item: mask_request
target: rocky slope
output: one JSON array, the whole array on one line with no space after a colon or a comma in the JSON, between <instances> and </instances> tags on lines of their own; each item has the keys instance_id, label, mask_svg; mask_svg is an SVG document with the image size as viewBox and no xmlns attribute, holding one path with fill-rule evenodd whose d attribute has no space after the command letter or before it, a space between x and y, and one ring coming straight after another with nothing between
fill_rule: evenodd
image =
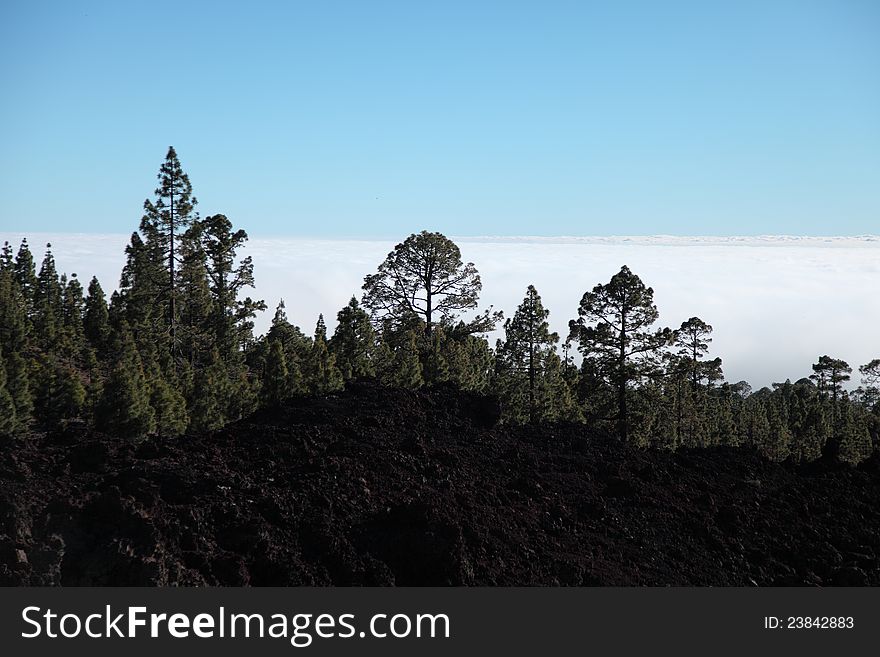
<instances>
[{"instance_id":1,"label":"rocky slope","mask_svg":"<svg viewBox=\"0 0 880 657\"><path fill-rule=\"evenodd\" d=\"M80 430L0 442L0 585L880 585L880 469L876 460L857 468L793 467L771 463L745 448L668 452L634 450L576 426L508 429L496 426L498 411L492 400L444 389L419 392L394 391L363 385L331 398L300 400L284 408L268 410L215 433L134 444Z\"/></svg>"}]
</instances>

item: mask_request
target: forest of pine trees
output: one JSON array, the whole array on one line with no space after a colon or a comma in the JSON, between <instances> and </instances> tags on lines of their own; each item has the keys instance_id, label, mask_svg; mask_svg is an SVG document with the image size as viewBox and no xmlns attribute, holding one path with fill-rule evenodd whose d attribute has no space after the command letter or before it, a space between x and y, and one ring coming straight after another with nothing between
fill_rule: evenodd
<instances>
[{"instance_id":1,"label":"forest of pine trees","mask_svg":"<svg viewBox=\"0 0 880 657\"><path fill-rule=\"evenodd\" d=\"M580 422L638 445L667 447L754 446L775 460L810 461L821 457L856 463L877 450L880 421L880 358L858 368L861 387L846 387L854 372L848 363L825 355L818 358L810 377L753 391L746 382L725 382L720 358L711 355L712 325L694 316L675 329L660 326L652 291L626 265L608 281L584 293L566 336L551 332L539 292L530 284L514 313L500 325L503 335L492 349L485 336L504 319L492 307L465 322L461 313L477 309L482 283L474 263L463 263L458 247L443 235L424 231L406 238L364 282L361 302L355 295L337 314L332 336L320 315L311 336L290 322L281 300L266 335L254 336L254 319L267 305L245 295L254 285L252 261L240 255L248 236L222 214L200 218L190 182L172 147L160 167L154 198L146 200L139 229L131 235L118 287L109 298L95 277L84 287L76 275L59 274L49 244L38 267L26 239L15 249L6 242L0 255L0 435L15 436L31 431L54 431L76 422L120 438L169 437L218 428L263 407L281 404L297 395L328 395L360 379L410 389L439 384L498 395L506 424Z\"/></svg>"}]
</instances>

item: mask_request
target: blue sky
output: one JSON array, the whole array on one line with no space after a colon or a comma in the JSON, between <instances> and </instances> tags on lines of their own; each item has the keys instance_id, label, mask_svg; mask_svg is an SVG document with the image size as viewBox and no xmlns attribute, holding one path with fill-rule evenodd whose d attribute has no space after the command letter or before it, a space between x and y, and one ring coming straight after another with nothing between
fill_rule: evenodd
<instances>
[{"instance_id":1,"label":"blue sky","mask_svg":"<svg viewBox=\"0 0 880 657\"><path fill-rule=\"evenodd\" d=\"M854 235L880 232L880 3L870 0L699 2L382 2L51 2L7 0L0 5L0 230L127 232L135 228L167 145L174 144L193 183L202 214L223 212L253 235L401 237L423 227L453 235L766 234Z\"/></svg>"}]
</instances>

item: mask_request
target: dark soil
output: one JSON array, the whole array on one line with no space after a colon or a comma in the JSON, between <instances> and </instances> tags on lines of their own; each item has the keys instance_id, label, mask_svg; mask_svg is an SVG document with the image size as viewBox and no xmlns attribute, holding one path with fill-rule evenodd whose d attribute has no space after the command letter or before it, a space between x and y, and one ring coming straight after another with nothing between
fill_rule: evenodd
<instances>
[{"instance_id":1,"label":"dark soil","mask_svg":"<svg viewBox=\"0 0 880 657\"><path fill-rule=\"evenodd\" d=\"M60 434L36 435L0 444L0 585L880 585L880 470L876 459L859 468L814 466L803 468L768 462L751 450L727 448L672 452L632 449L577 426L510 429L495 426L498 408L493 400L442 389L426 392L391 391L364 385L330 398L300 400L285 408L269 410L212 434L133 444L72 427Z\"/></svg>"}]
</instances>

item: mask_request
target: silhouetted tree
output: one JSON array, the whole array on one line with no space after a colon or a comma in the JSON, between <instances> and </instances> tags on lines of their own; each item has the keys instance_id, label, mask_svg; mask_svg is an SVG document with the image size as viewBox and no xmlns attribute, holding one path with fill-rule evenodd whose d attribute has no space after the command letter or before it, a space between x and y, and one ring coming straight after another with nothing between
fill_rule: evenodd
<instances>
[{"instance_id":1,"label":"silhouetted tree","mask_svg":"<svg viewBox=\"0 0 880 657\"><path fill-rule=\"evenodd\" d=\"M666 327L652 332L649 328L660 316L653 301L653 289L647 286L624 265L605 285L597 285L583 296L578 310L579 318L570 322L571 337L579 341L585 360L593 361L598 369L616 388L618 415L617 419L618 431L623 440L627 440L629 431L627 392L629 386L643 377L656 372L662 349L672 341L672 332Z\"/></svg>"},{"instance_id":2,"label":"silhouetted tree","mask_svg":"<svg viewBox=\"0 0 880 657\"><path fill-rule=\"evenodd\" d=\"M305 379L310 392L317 394L324 394L342 389L344 383L343 378L335 363L335 357L328 351L326 336L326 327L322 315L319 315L310 356L306 364Z\"/></svg>"},{"instance_id":3,"label":"silhouetted tree","mask_svg":"<svg viewBox=\"0 0 880 657\"><path fill-rule=\"evenodd\" d=\"M348 304L337 313L338 324L328 344L329 349L336 359L336 364L346 382L351 380L372 377L376 374L374 361L376 345L376 337L368 315L360 306L356 298L352 297Z\"/></svg>"},{"instance_id":4,"label":"silhouetted tree","mask_svg":"<svg viewBox=\"0 0 880 657\"><path fill-rule=\"evenodd\" d=\"M827 439L822 451L823 458L830 460L837 460L840 455L841 439L841 410L839 402L843 388L842 384L850 379L851 368L845 361L824 355L812 367L814 373L809 377L816 382L820 396L831 399L832 423L832 430Z\"/></svg>"},{"instance_id":5,"label":"silhouetted tree","mask_svg":"<svg viewBox=\"0 0 880 657\"><path fill-rule=\"evenodd\" d=\"M197 217L195 210L198 201L192 194L192 187L187 174L183 172L180 162L173 147L169 148L158 175L159 184L155 191L155 201L145 200L140 229L146 241L145 246L152 263L166 263L164 269L153 268L154 273L161 271L161 277L154 281L161 289L161 294L153 299L153 303L162 303L168 332L168 346L173 354L177 348L178 298L176 285L179 259L179 241Z\"/></svg>"},{"instance_id":6,"label":"silhouetted tree","mask_svg":"<svg viewBox=\"0 0 880 657\"><path fill-rule=\"evenodd\" d=\"M549 311L544 308L540 296L534 286L529 285L524 299L515 312L504 324L505 339L497 341L496 352L496 371L498 384L507 417L514 421L548 421L573 418L575 404L562 373L562 362L556 353L556 345L559 340L558 334L550 331L548 321Z\"/></svg>"},{"instance_id":7,"label":"silhouetted tree","mask_svg":"<svg viewBox=\"0 0 880 657\"><path fill-rule=\"evenodd\" d=\"M406 321L411 314L423 318L425 334L430 336L435 322L450 323L459 313L476 307L482 284L474 263L463 263L459 248L441 233L423 232L411 235L394 249L379 266L377 274L365 276L363 304L378 320ZM491 330L498 315L491 316L488 311L472 322L475 333Z\"/></svg>"}]
</instances>

